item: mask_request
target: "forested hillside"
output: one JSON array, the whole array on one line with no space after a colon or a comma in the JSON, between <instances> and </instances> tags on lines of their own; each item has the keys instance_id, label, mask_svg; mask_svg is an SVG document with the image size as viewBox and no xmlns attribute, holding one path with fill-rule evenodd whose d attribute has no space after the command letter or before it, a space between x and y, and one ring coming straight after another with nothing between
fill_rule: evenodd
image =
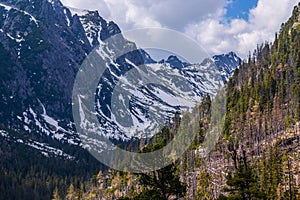
<instances>
[{"instance_id":1,"label":"forested hillside","mask_svg":"<svg viewBox=\"0 0 300 200\"><path fill-rule=\"evenodd\" d=\"M299 6L294 8L291 18L283 24L273 43L266 43L258 46L245 62L237 69L227 85L227 112L223 132L223 136L216 148L209 157L204 159L199 174L198 189L199 199L212 199L216 198L223 199L299 199L299 189L300 181L299 172L300 150L299 146L300 142L299 118L300 110L300 61L300 31L299 26L300 18Z\"/></svg>"},{"instance_id":2,"label":"forested hillside","mask_svg":"<svg viewBox=\"0 0 300 200\"><path fill-rule=\"evenodd\" d=\"M125 173L116 172L112 170L107 174L100 173L89 182L85 184L87 188L85 193L80 193L80 196L76 195L82 188L75 188L72 184L69 190L69 199L73 199L87 197L91 199L116 199L121 196L125 199L161 199L165 198L184 199L300 199L300 10L299 5L294 10L290 19L283 24L274 42L258 45L256 50L250 54L248 60L241 65L227 84L227 111L223 133L214 151L204 158L200 158L198 148L201 143L209 122L210 99L206 97L200 107L201 117L200 123L201 127L194 144L181 160L171 167L163 169L165 174L169 173L168 177L160 175L160 171L143 175L133 175ZM148 179L163 183L161 186L143 181L143 176L148 176ZM163 188L170 188L171 196L164 196ZM174 189L172 184L167 182L170 177L178 184ZM167 133L176 131L176 129L168 129ZM186 188L185 192L177 189ZM180 181L176 178L180 176ZM164 187L165 182L168 187Z\"/></svg>"}]
</instances>

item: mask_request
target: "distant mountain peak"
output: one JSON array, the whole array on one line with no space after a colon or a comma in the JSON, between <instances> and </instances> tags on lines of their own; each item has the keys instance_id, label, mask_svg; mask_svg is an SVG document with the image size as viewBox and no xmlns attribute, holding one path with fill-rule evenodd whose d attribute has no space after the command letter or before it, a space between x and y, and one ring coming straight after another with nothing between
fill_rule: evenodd
<instances>
[{"instance_id":1,"label":"distant mountain peak","mask_svg":"<svg viewBox=\"0 0 300 200\"><path fill-rule=\"evenodd\" d=\"M190 65L189 63L185 62L184 62L178 58L178 57L174 55L170 55L166 61L165 62L170 64L171 66L171 67L179 69L181 69Z\"/></svg>"},{"instance_id":2,"label":"distant mountain peak","mask_svg":"<svg viewBox=\"0 0 300 200\"><path fill-rule=\"evenodd\" d=\"M227 58L225 57L236 59L234 60L239 60L240 59L235 52L231 51L230 52L217 55L213 56L213 59Z\"/></svg>"},{"instance_id":3,"label":"distant mountain peak","mask_svg":"<svg viewBox=\"0 0 300 200\"><path fill-rule=\"evenodd\" d=\"M9 70L0 73L13 78L3 81L4 85L0 87L2 95L0 103L1 108L0 117L4 119L1 125L6 128L10 123L21 133L30 133L39 132L46 138L50 138L78 145L78 135L75 135L74 124L72 124L72 92L74 80L81 63L93 49L97 48L104 54L100 55L110 61L114 53L105 41L112 36L122 32L115 22L109 22L102 18L98 11L90 11L63 7L60 1L56 0L28 1L20 1L4 0L4 3L23 11L13 13L3 9L0 10L0 15L4 16L3 20L0 19L0 50L5 53L2 60L6 62L2 66L11 66ZM166 82L172 82L175 90L179 93L185 93L187 97L192 97L198 100L206 93L215 93L214 89L223 78L227 79L237 65L235 61L236 56L233 52L229 55L215 56L217 70L213 62L205 66L198 64L192 64L182 61L179 56L172 55L162 62L155 62L148 53L142 49L135 49L135 44L121 37L121 47L133 51L113 61L108 65L109 69L102 82L102 90L97 93L99 101L99 110L103 120L103 129L106 137L111 139L122 140L122 132L117 125L113 123L111 112L110 96L113 86L117 84L121 76L125 74L130 70L142 64L148 65L148 69ZM133 99L128 119L133 119L131 124L143 127L143 122L148 122L147 113L151 103L163 106L166 114L171 115L173 111L179 109L179 105L169 100L173 98L172 91L166 88L150 85L138 89L142 90L144 100L132 93ZM39 27L30 19L35 16L39 23ZM42 106L47 114L41 113ZM25 27L21 22L28 22ZM133 79L132 86L136 86ZM227 72L220 76L223 71Z\"/></svg>"},{"instance_id":4,"label":"distant mountain peak","mask_svg":"<svg viewBox=\"0 0 300 200\"><path fill-rule=\"evenodd\" d=\"M170 55L167 60L166 62L181 62L181 61L178 57L174 55Z\"/></svg>"},{"instance_id":5,"label":"distant mountain peak","mask_svg":"<svg viewBox=\"0 0 300 200\"><path fill-rule=\"evenodd\" d=\"M224 54L216 55L212 57L212 62L216 63L215 64L223 74L224 76L224 80L225 80L229 79L225 77L230 77L236 68L238 66L242 63L242 59L239 57L238 57L236 53L231 51L230 53Z\"/></svg>"},{"instance_id":6,"label":"distant mountain peak","mask_svg":"<svg viewBox=\"0 0 300 200\"><path fill-rule=\"evenodd\" d=\"M114 35L122 33L121 32L121 31L117 24L111 21L108 22L101 17L98 11L92 11L69 8L73 16L77 15L79 18L86 33L86 35L92 47L96 47L98 45L103 41Z\"/></svg>"},{"instance_id":7,"label":"distant mountain peak","mask_svg":"<svg viewBox=\"0 0 300 200\"><path fill-rule=\"evenodd\" d=\"M47 1L52 4L63 6L62 2L59 0L45 0L43 1ZM29 0L29 1L30 1L31 0Z\"/></svg>"},{"instance_id":8,"label":"distant mountain peak","mask_svg":"<svg viewBox=\"0 0 300 200\"><path fill-rule=\"evenodd\" d=\"M226 54L227 55L230 57L238 57L236 53L232 51Z\"/></svg>"}]
</instances>

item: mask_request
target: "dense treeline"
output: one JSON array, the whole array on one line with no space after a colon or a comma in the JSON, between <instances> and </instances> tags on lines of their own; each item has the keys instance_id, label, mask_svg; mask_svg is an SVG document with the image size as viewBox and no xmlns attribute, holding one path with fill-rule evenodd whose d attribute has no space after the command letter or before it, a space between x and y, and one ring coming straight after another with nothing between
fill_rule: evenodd
<instances>
[{"instance_id":1,"label":"dense treeline","mask_svg":"<svg viewBox=\"0 0 300 200\"><path fill-rule=\"evenodd\" d=\"M227 143L227 152L233 162L236 174L227 176L227 185L233 187L223 190L227 195L229 199L296 199L300 198L299 193L299 145L300 89L300 39L299 8L295 7L292 17L286 23L282 25L280 32L276 36L273 44L266 43L260 46L254 51L253 55L249 55L248 61L242 64L228 83L227 94L228 99L226 119L224 129L224 136ZM241 160L247 156L250 163L241 165ZM241 193L243 189L242 186L247 188L248 195L245 191ZM259 192L260 197L254 195ZM247 171L244 166L249 166ZM234 192L236 189L240 193ZM224 195L221 199L226 199ZM251 167L251 176L249 171Z\"/></svg>"},{"instance_id":2,"label":"dense treeline","mask_svg":"<svg viewBox=\"0 0 300 200\"><path fill-rule=\"evenodd\" d=\"M87 180L100 169L104 167L97 162L89 153L77 147L73 147L65 148L67 152L72 153L77 156L76 160L69 160L62 157L51 155L48 158L33 148L20 143L0 137L0 186L0 199L6 200L9 199L51 199L54 190L58 187L58 193L61 197L65 197L68 186L73 182L76 186Z\"/></svg>"}]
</instances>

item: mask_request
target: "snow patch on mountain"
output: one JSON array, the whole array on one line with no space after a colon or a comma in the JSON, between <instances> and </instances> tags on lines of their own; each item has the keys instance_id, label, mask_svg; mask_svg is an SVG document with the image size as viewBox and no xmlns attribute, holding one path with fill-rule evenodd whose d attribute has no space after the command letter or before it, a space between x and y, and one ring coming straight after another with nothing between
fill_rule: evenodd
<instances>
[{"instance_id":1,"label":"snow patch on mountain","mask_svg":"<svg viewBox=\"0 0 300 200\"><path fill-rule=\"evenodd\" d=\"M102 77L103 81L98 86L98 98L97 103L101 134L109 139L126 141L134 138L151 137L158 131L158 127L164 126L169 121L171 121L175 113L190 110L200 102L204 94L216 95L217 91L224 85L224 77L228 78L237 66L236 62L239 61L233 56L222 55L224 56L217 56L213 59L207 59L201 64L194 64L184 63L174 56L170 56L168 60L164 62L136 66L130 59L125 59L126 64L130 66L130 70L123 75L116 73L114 68L119 66L115 63L107 66L109 75ZM107 91L107 84L111 88L117 88L122 92ZM102 103L108 100L104 94L110 95L110 92L112 96L109 103ZM104 59L108 58L107 54L103 54L102 50L97 51L101 53L100 56ZM220 64L227 58L226 68ZM217 62L218 66L214 63Z\"/></svg>"},{"instance_id":2,"label":"snow patch on mountain","mask_svg":"<svg viewBox=\"0 0 300 200\"><path fill-rule=\"evenodd\" d=\"M2 3L0 3L0 7L4 7L4 9L6 9L8 11L12 9L12 7L4 4Z\"/></svg>"},{"instance_id":3,"label":"snow patch on mountain","mask_svg":"<svg viewBox=\"0 0 300 200\"><path fill-rule=\"evenodd\" d=\"M15 60L25 61L28 65L18 62L12 71L18 71L16 78L9 87L5 88L3 94L4 104L13 107L13 102L19 106L18 110L3 111L6 118L14 117L5 124L11 124L19 130L15 131L28 135L41 134L44 138L57 140L63 143L78 145L82 144L79 138L72 120L72 112L65 113L70 107L70 96L72 88L72 82L81 62L95 47L98 54L105 62L104 66L106 70L97 87L96 102L97 109L92 112L99 118L99 123L93 123L83 120L81 125L93 131L102 132L104 137L114 140L127 141L134 137L142 137L148 134L153 134L156 127L151 118L163 124L174 116L175 112L185 109L189 109L197 104L205 93L215 95L217 87L230 77L237 64L237 59L234 54L218 56L199 64L194 64L183 62L177 57L171 55L166 61L156 62L143 49L137 49L135 43L129 41L119 35L121 51L130 49L128 56L118 59L114 58L118 52L108 44L107 39L122 32L115 23L104 20L97 11L89 11L63 7L58 0L49 0L37 5L33 3L27 6L25 11L0 3L3 16L11 14L18 15L22 20L31 21L23 32L18 31L24 27L13 21L8 21L10 26L0 27L1 35L6 35L1 42L12 52L16 54L6 56ZM100 144L105 148L106 144L91 138L85 138L91 144ZM114 86L119 86L123 91L112 98ZM18 99L10 94L10 88L21 94L22 98ZM134 71L142 76L134 78L130 77ZM33 60L26 58L27 51ZM20 142L26 142L21 138L15 138ZM34 143L34 147L43 146ZM43 24L38 21L38 19L43 19ZM38 98L43 99L43 103L39 102ZM35 65L29 70L31 63ZM33 32L39 26L39 31ZM14 43L11 49L9 43ZM1 131L2 136L7 135ZM33 62L38 60L42 63ZM34 41L29 41L30 37ZM60 98L55 98L56 94ZM34 16L30 14L31 10Z\"/></svg>"},{"instance_id":4,"label":"snow patch on mountain","mask_svg":"<svg viewBox=\"0 0 300 200\"><path fill-rule=\"evenodd\" d=\"M71 12L73 17L76 15L78 16L82 16L87 14L88 12L88 10L81 9L69 7L67 7L70 11Z\"/></svg>"},{"instance_id":5,"label":"snow patch on mountain","mask_svg":"<svg viewBox=\"0 0 300 200\"><path fill-rule=\"evenodd\" d=\"M5 131L4 130L0 130L0 136L4 137L6 140L12 142L16 143L20 143L32 148L39 150L39 152L43 154L44 156L49 157L51 156L60 157L64 159L74 160L76 158L64 152L63 150L49 146L48 144L39 142L29 139L24 139L15 137L9 134Z\"/></svg>"},{"instance_id":6,"label":"snow patch on mountain","mask_svg":"<svg viewBox=\"0 0 300 200\"><path fill-rule=\"evenodd\" d=\"M19 9L15 7L6 5L2 3L0 3L0 7L4 7L7 11L9 11L13 9L18 11L30 17L30 21L36 22L34 23L37 25L38 25L38 21L34 16L27 12Z\"/></svg>"},{"instance_id":7,"label":"snow patch on mountain","mask_svg":"<svg viewBox=\"0 0 300 200\"><path fill-rule=\"evenodd\" d=\"M23 122L23 127L25 131L30 133L34 131L34 132L37 131L53 138L61 141L65 141L71 144L74 144L79 145L80 143L79 138L77 138L76 134L73 129L72 126L63 128L63 127L59 125L59 121L53 118L48 115L47 114L46 110L43 104L40 103L43 109L43 113L41 114L37 114L31 107L25 111L23 112L23 116L17 116L17 119Z\"/></svg>"},{"instance_id":8,"label":"snow patch on mountain","mask_svg":"<svg viewBox=\"0 0 300 200\"><path fill-rule=\"evenodd\" d=\"M3 137L9 137L9 136L7 132L3 130L0 130L0 135Z\"/></svg>"}]
</instances>

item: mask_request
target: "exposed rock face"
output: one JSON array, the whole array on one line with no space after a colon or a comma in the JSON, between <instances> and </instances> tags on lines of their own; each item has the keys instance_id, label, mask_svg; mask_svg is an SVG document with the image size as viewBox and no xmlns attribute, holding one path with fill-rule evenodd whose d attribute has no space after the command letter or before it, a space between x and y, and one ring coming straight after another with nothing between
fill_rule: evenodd
<instances>
[{"instance_id":1,"label":"exposed rock face","mask_svg":"<svg viewBox=\"0 0 300 200\"><path fill-rule=\"evenodd\" d=\"M105 41L112 36L121 33L120 28L113 22L108 22L101 17L97 11L85 11L65 8L59 0L42 0L38 1L28 0L3 0L0 5L0 38L1 72L0 83L1 97L0 126L6 129L34 135L38 133L50 138L73 144L81 144L75 130L72 117L72 92L75 78L80 65L89 53L95 48L105 51L108 59L114 56L108 50ZM177 90L182 91L189 90L188 95L193 95L197 98L212 90L217 82L228 79L239 63L239 59L234 53L218 56L196 65L183 62L175 56L171 56L164 62L159 63L155 61L143 49L137 50L135 44L127 40L120 35L120 42L124 48L129 48L134 50L122 56L110 64L109 70L115 74L106 74L107 81L100 81L104 89L97 94L100 107L99 113L106 117L111 117L109 110L109 95L112 91L112 87L120 76L132 69L136 65L147 64L153 69L158 67L165 70L161 77L163 79L172 76L186 81L186 87L178 85ZM167 98L161 98L154 93L154 89L162 89L155 87L144 93L151 102L167 106L165 110L170 113L179 109L171 105ZM132 110L145 112L146 108L141 100L132 103ZM114 127L111 131L114 135L107 133L111 139L119 140L123 132L117 131L118 127ZM133 116L139 119L139 123L143 123L142 116ZM208 68L214 65L218 67L209 72ZM99 99L107 94L106 102ZM213 74L217 70L219 75ZM206 71L201 69L206 66Z\"/></svg>"},{"instance_id":2,"label":"exposed rock face","mask_svg":"<svg viewBox=\"0 0 300 200\"><path fill-rule=\"evenodd\" d=\"M1 86L2 100L0 103L3 108L0 113L2 126L25 131L30 129L31 124L27 124L24 113L27 113L29 118L35 118L29 111L30 107L37 115L36 120L41 122L45 121L41 115L43 112L43 106L48 115L59 121L59 125L63 126L66 130L65 134L69 134L73 128L67 125L71 122L72 118L71 107L71 98L74 81L78 68L86 56L95 46L99 44L99 40L95 40L90 44L87 35L91 33L85 31L82 21L88 24L92 24L101 26L101 33L95 33L101 36L99 39L104 39L121 31L112 21L108 23L100 17L97 12L88 12L83 18L71 13L69 9L64 7L59 1L51 1L43 0L41 1L2 1L0 10L3 17L0 22L1 30L0 34L2 67ZM69 135L75 140L75 136ZM42 124L46 129L47 125Z\"/></svg>"}]
</instances>

